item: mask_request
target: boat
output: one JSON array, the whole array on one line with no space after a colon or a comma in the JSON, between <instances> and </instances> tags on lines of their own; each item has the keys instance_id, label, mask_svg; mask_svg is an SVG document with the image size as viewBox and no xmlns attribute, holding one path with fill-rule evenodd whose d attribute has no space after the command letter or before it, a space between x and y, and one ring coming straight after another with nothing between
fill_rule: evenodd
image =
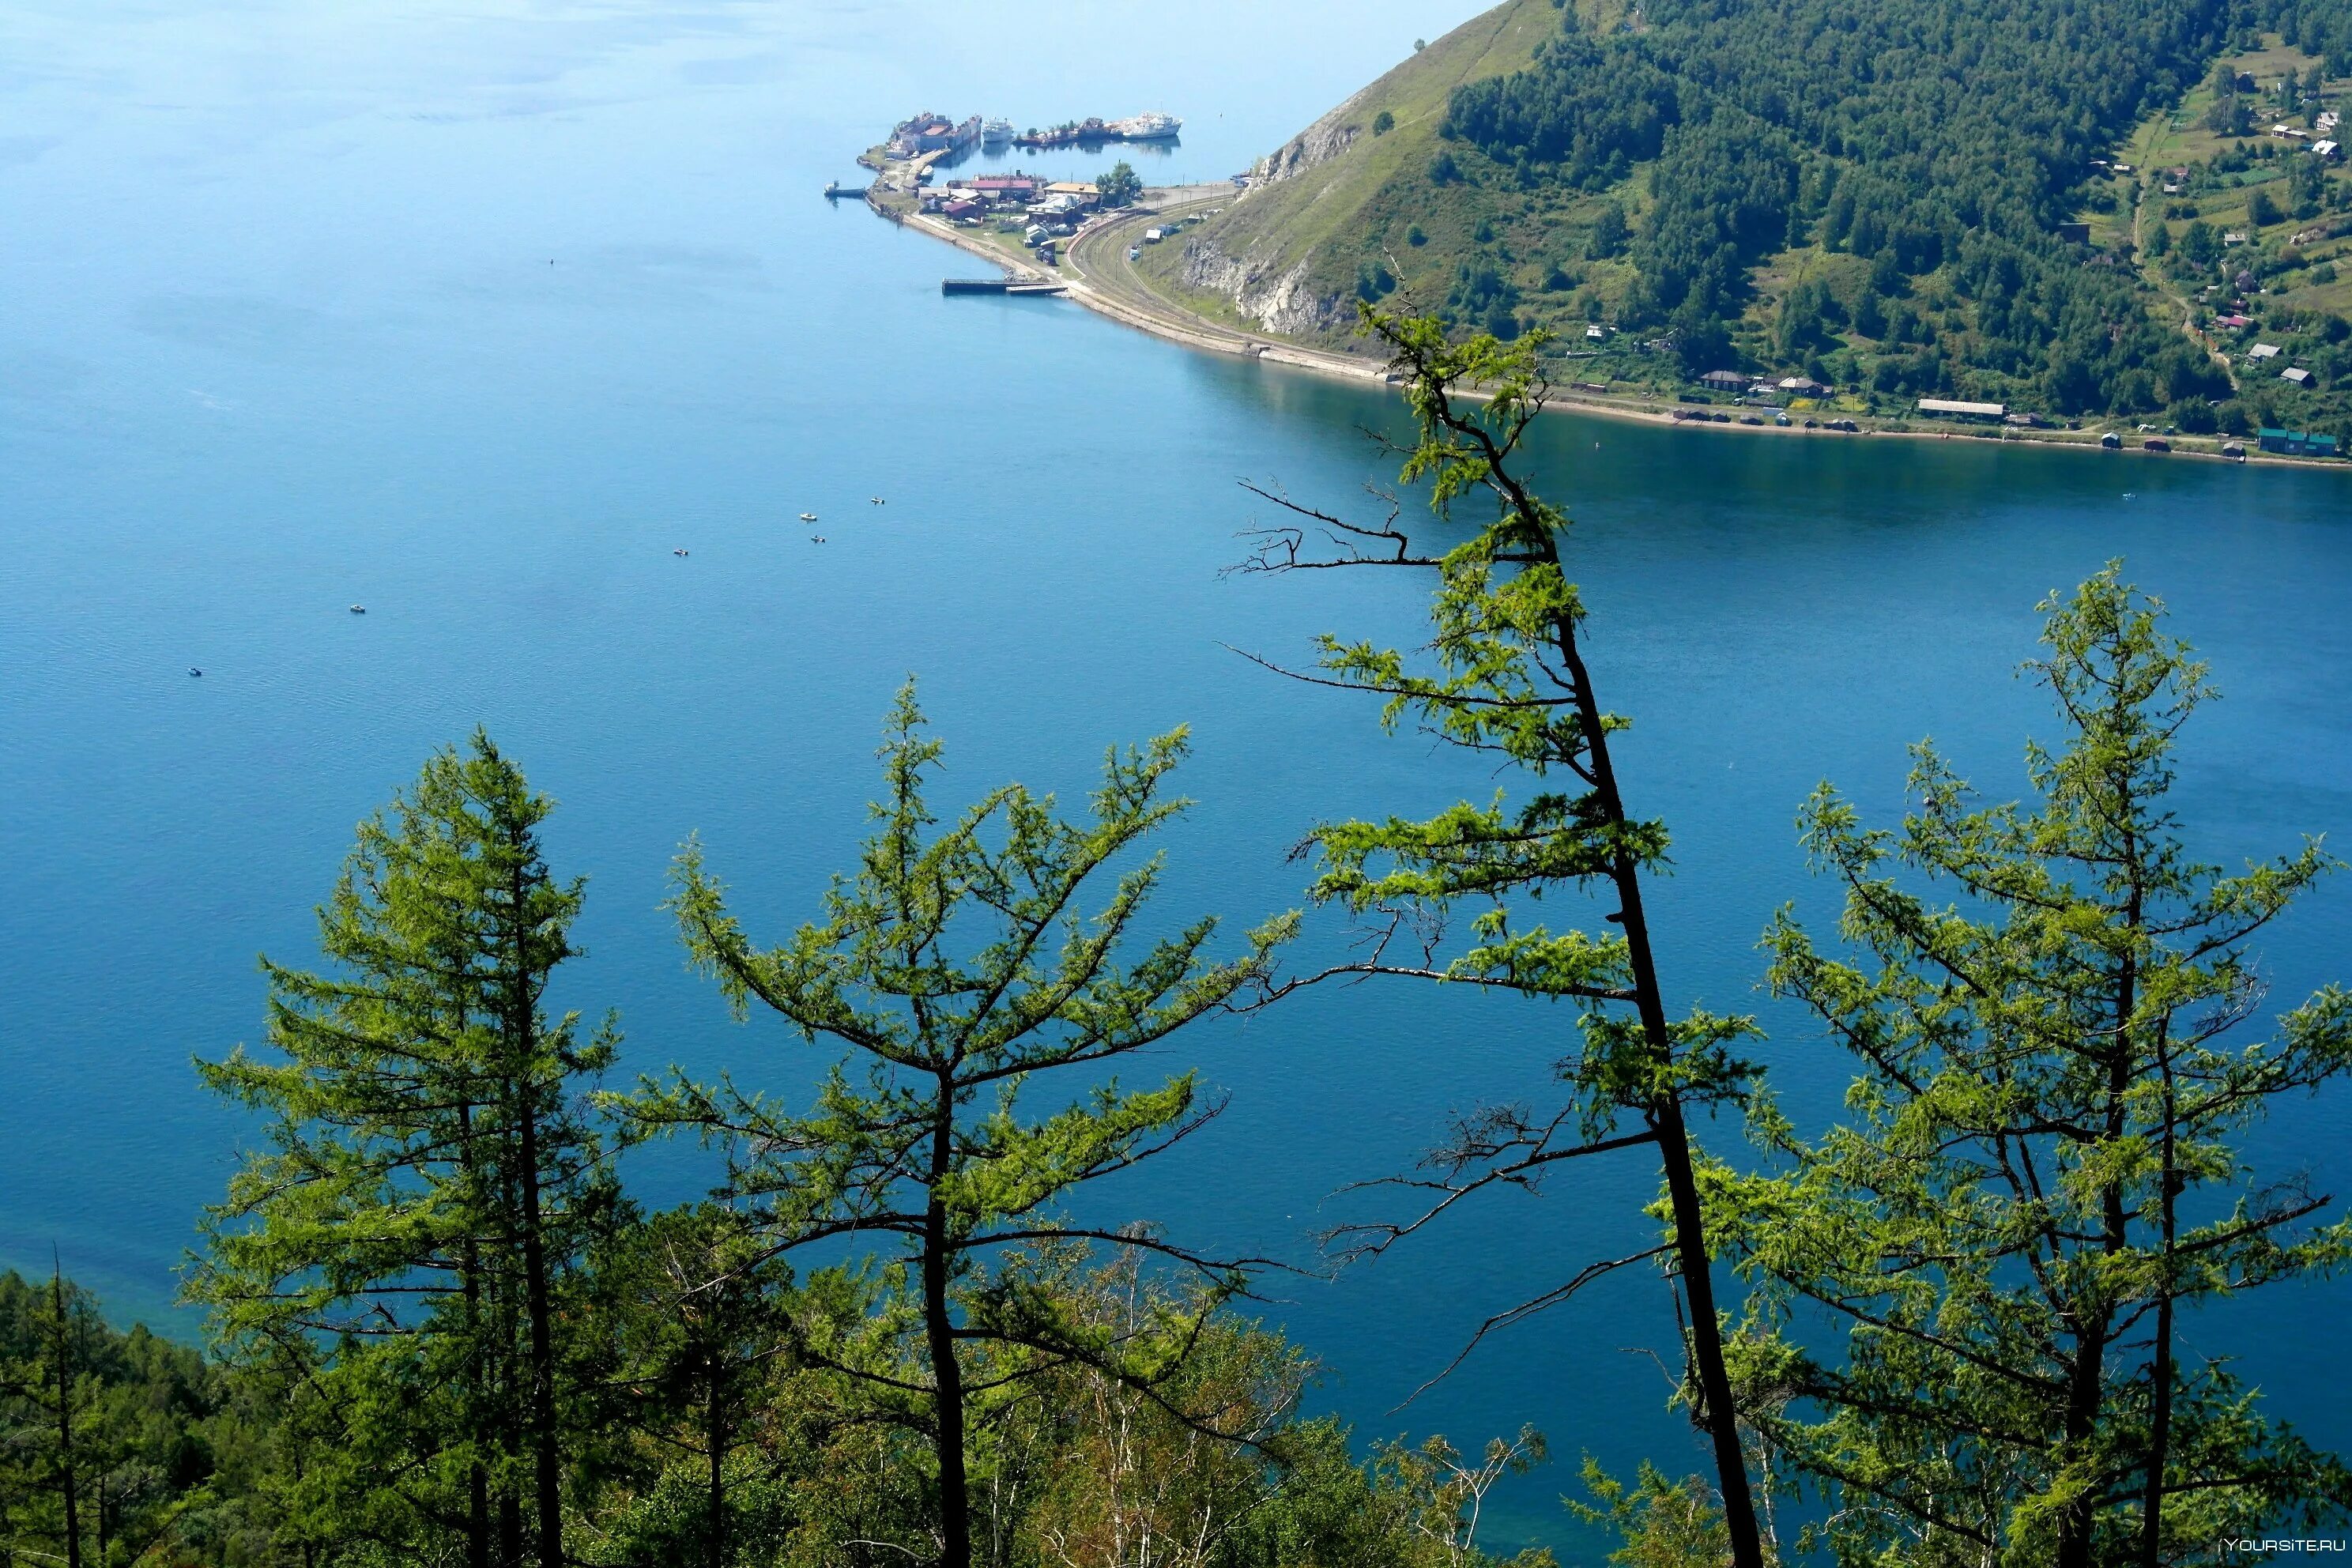
<instances>
[{"instance_id":1,"label":"boat","mask_svg":"<svg viewBox=\"0 0 2352 1568\"><path fill-rule=\"evenodd\" d=\"M348 606L350 613L355 615L362 615L366 614L365 606L362 604L354 603Z\"/></svg>"},{"instance_id":2,"label":"boat","mask_svg":"<svg viewBox=\"0 0 2352 1568\"><path fill-rule=\"evenodd\" d=\"M982 141L984 147L1001 147L1010 144L1015 134L1015 129L1008 119L995 118L985 121L982 132Z\"/></svg>"},{"instance_id":3,"label":"boat","mask_svg":"<svg viewBox=\"0 0 2352 1568\"><path fill-rule=\"evenodd\" d=\"M819 520L817 514L804 511L799 515L801 521L814 521Z\"/></svg>"},{"instance_id":4,"label":"boat","mask_svg":"<svg viewBox=\"0 0 2352 1568\"><path fill-rule=\"evenodd\" d=\"M201 668L192 667L189 670L190 677L201 678L204 672Z\"/></svg>"},{"instance_id":5,"label":"boat","mask_svg":"<svg viewBox=\"0 0 2352 1568\"><path fill-rule=\"evenodd\" d=\"M1181 122L1178 118L1163 113L1152 112L1109 123L1106 128L1127 141L1147 141L1174 139L1181 133Z\"/></svg>"}]
</instances>

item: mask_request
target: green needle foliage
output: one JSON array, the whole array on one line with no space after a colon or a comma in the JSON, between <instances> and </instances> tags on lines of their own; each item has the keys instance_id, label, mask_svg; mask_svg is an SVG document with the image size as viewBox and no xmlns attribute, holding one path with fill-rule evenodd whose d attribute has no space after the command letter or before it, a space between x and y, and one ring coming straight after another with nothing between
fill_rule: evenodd
<instances>
[{"instance_id":1,"label":"green needle foliage","mask_svg":"<svg viewBox=\"0 0 2352 1568\"><path fill-rule=\"evenodd\" d=\"M1662 823L1633 814L1621 791L1610 742L1628 722L1602 707L1586 661L1586 609L1560 553L1569 519L1528 486L1522 442L1547 397L1538 333L1508 347L1485 333L1452 342L1440 322L1364 308L1363 322L1388 347L1417 427L1400 478L1426 485L1437 518L1475 510L1476 531L1442 556L1418 552L1393 513L1385 525L1358 526L1257 489L1305 521L1262 535L1250 571L1408 568L1435 575L1427 658L1412 658L1375 642L1321 637L1318 683L1383 696L1390 728L1410 719L1441 741L1491 762L1523 785L1521 797L1455 804L1431 816L1325 825L1308 841L1319 865L1311 897L1370 922L1370 956L1267 988L1266 998L1325 979L1383 973L1479 986L1579 1005L1578 1042L1557 1064L1561 1100L1551 1110L1496 1107L1468 1118L1410 1187L1434 1194L1418 1218L1341 1232L1358 1254L1378 1253L1472 1194L1492 1186L1532 1188L1560 1163L1645 1144L1657 1148L1665 1179L1668 1235L1657 1247L1584 1267L1550 1290L1494 1314L1478 1335L1555 1306L1597 1278L1654 1258L1671 1258L1687 1305L1688 1402L1712 1443L1730 1542L1738 1568L1759 1568L1763 1559L1726 1369L1686 1111L1745 1101L1755 1072L1734 1050L1754 1030L1747 1018L1668 1015L1643 900L1643 879L1664 867L1669 838ZM1597 894L1615 931L1598 936L1528 921L1525 908L1552 894ZM1448 925L1462 910L1472 910L1466 943ZM1332 543L1323 554L1306 544L1309 522Z\"/></svg>"},{"instance_id":2,"label":"green needle foliage","mask_svg":"<svg viewBox=\"0 0 2352 1568\"><path fill-rule=\"evenodd\" d=\"M366 823L320 921L321 949L335 968L319 974L266 962L270 1052L198 1065L205 1084L267 1119L266 1138L205 1218L205 1250L186 1284L222 1342L249 1366L277 1370L292 1390L289 1419L312 1440L309 1460L289 1484L288 1535L320 1544L368 1541L469 1564L562 1563L567 1362L560 1293L616 1201L598 1131L583 1113L583 1092L614 1054L610 1026L583 1039L574 1016L550 1019L542 1003L583 900L581 883L556 881L542 858L537 831L552 806L478 731L467 749L433 756L412 790Z\"/></svg>"},{"instance_id":3,"label":"green needle foliage","mask_svg":"<svg viewBox=\"0 0 2352 1568\"><path fill-rule=\"evenodd\" d=\"M0 1563L121 1568L144 1561L248 1563L268 1555L268 1519L255 1495L254 1470L268 1464L272 1414L195 1352L136 1328L123 1334L107 1327L91 1295L57 1274L37 1282L0 1272Z\"/></svg>"},{"instance_id":4,"label":"green needle foliage","mask_svg":"<svg viewBox=\"0 0 2352 1568\"><path fill-rule=\"evenodd\" d=\"M1062 1218L1057 1205L1074 1188L1160 1153L1215 1114L1190 1072L1139 1090L1100 1078L1105 1065L1165 1040L1264 975L1287 919L1253 932L1242 957L1210 961L1211 918L1150 941L1139 926L1160 872L1157 857L1114 876L1109 868L1183 808L1163 787L1185 749L1181 731L1108 759L1087 820L1068 821L1017 784L992 791L942 830L924 795L941 748L927 735L910 687L899 694L881 752L886 784L855 875L834 883L823 917L772 950L752 946L696 847L679 859L675 906L689 952L742 1016L753 1000L845 1053L805 1112L734 1088L675 1079L637 1104L647 1124L696 1130L728 1149L727 1201L750 1208L776 1250L832 1239L887 1237L896 1245L878 1278L880 1306L853 1332L811 1331L801 1352L860 1390L873 1415L928 1439L935 1458L939 1562L960 1568L971 1562L971 1466L987 1463L989 1436L1037 1377L1058 1364L1089 1365L1149 1395L1170 1384L1217 1308L1244 1288L1243 1259L1213 1260L1145 1231L1093 1229ZM1138 1323L1113 1328L1079 1316L1001 1262L1006 1252L1076 1237L1119 1243L1192 1271L1199 1289ZM1092 1086L1058 1110L1030 1116L1022 1100L1037 1075L1062 1070ZM1084 905L1100 880L1112 883L1093 914Z\"/></svg>"},{"instance_id":5,"label":"green needle foliage","mask_svg":"<svg viewBox=\"0 0 2352 1568\"><path fill-rule=\"evenodd\" d=\"M2202 1560L2220 1538L2341 1516L2352 1475L2263 1415L2206 1322L2186 1355L2175 1331L2182 1310L2339 1268L2352 1252L2352 1222L2320 1223L2327 1201L2296 1175L2257 1174L2245 1139L2273 1100L2309 1091L2352 1068L2352 996L2331 985L2263 1028L2251 942L2335 864L2315 845L2231 875L2189 858L2170 800L2177 736L2210 691L2204 669L2112 565L2067 597L2045 601L2044 657L2027 667L2055 700L2066 739L2058 750L2029 746L2030 803L1986 806L1931 747L1914 749L1913 808L1899 830L1866 829L1853 805L1823 785L1802 812L1802 838L1821 869L1843 884L1845 959L1825 953L1787 911L1768 933L1773 988L1813 1009L1859 1065L1842 1124L1812 1144L1771 1115L1755 1122L1790 1168L1758 1178L1713 1173L1767 1331L1809 1303L1847 1331L1843 1365L1769 1332L1744 1343L1741 1373L1759 1394L1756 1418L1780 1461L1834 1501L1822 1535L1840 1563L2161 1564Z\"/></svg>"}]
</instances>

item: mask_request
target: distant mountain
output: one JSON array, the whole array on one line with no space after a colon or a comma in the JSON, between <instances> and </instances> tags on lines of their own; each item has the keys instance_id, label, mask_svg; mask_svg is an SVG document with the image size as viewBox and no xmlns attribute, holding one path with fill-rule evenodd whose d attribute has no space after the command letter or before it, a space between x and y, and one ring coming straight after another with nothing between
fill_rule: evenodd
<instances>
[{"instance_id":1,"label":"distant mountain","mask_svg":"<svg viewBox=\"0 0 2352 1568\"><path fill-rule=\"evenodd\" d=\"M2330 142L2339 77L2352 72L2352 18L2300 0L1511 0L1425 47L1260 163L1244 196L1143 263L1163 288L1206 311L1330 347L1349 343L1360 299L1407 303L1507 337L1549 327L1583 377L1662 390L1711 368L1808 375L1885 408L1927 395L1999 402L2058 416L2137 414L2206 430L2279 422L2352 435L2352 184L2315 144Z\"/></svg>"}]
</instances>

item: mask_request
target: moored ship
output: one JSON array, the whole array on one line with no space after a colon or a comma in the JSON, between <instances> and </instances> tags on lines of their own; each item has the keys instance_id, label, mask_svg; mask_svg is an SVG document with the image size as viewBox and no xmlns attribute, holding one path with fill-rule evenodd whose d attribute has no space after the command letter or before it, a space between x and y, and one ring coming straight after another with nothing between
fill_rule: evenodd
<instances>
[{"instance_id":1,"label":"moored ship","mask_svg":"<svg viewBox=\"0 0 2352 1568\"><path fill-rule=\"evenodd\" d=\"M1169 114L1153 112L1139 115L1129 119L1111 122L1107 128L1125 140L1140 141L1172 139L1179 135L1181 126L1181 121Z\"/></svg>"},{"instance_id":2,"label":"moored ship","mask_svg":"<svg viewBox=\"0 0 2352 1568\"><path fill-rule=\"evenodd\" d=\"M1009 120L995 118L985 121L982 130L982 141L984 147L1000 148L1011 143L1015 134L1015 129Z\"/></svg>"}]
</instances>

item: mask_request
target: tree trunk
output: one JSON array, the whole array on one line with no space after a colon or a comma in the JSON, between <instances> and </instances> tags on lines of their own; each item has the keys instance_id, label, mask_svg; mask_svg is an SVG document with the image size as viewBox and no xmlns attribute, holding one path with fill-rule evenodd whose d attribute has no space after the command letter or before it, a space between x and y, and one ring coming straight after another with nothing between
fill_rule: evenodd
<instances>
[{"instance_id":1,"label":"tree trunk","mask_svg":"<svg viewBox=\"0 0 2352 1568\"><path fill-rule=\"evenodd\" d=\"M1692 1361L1699 1387L1700 1416L1711 1437L1724 1515L1732 1547L1734 1568L1764 1568L1764 1554L1727 1373L1712 1285L1711 1266L1685 1121L1679 1100L1669 1090L1649 1108L1648 1119L1657 1137L1670 1196L1675 1257L1689 1312ZM1661 1061L1671 1056L1672 1041L1644 914L1637 863L1622 847L1613 854L1612 872L1644 1036ZM1585 732L1595 795L1610 828L1622 830L1628 821L1612 766L1601 715L1571 622L1562 619L1555 634ZM1513 498L1524 516L1534 515L1524 494ZM1557 552L1548 538L1542 548L1557 562Z\"/></svg>"},{"instance_id":2,"label":"tree trunk","mask_svg":"<svg viewBox=\"0 0 2352 1568\"><path fill-rule=\"evenodd\" d=\"M954 1091L950 1076L940 1073L940 1103L933 1136L930 1194L927 1206L921 1262L927 1337L935 1383L935 1447L939 1475L941 1534L940 1568L971 1568L969 1490L965 1468L962 1392L960 1363L948 1301L949 1258L946 1213L937 1185L951 1167Z\"/></svg>"},{"instance_id":3,"label":"tree trunk","mask_svg":"<svg viewBox=\"0 0 2352 1568\"><path fill-rule=\"evenodd\" d=\"M489 1408L481 1326L480 1249L478 1238L469 1234L461 1247L463 1320L467 1349L467 1429L474 1458L468 1467L466 1557L467 1568L491 1568L491 1540L488 1471L480 1456L488 1433L483 1413ZM479 1182L470 1106L459 1107L461 1160L470 1180Z\"/></svg>"},{"instance_id":4,"label":"tree trunk","mask_svg":"<svg viewBox=\"0 0 2352 1568\"><path fill-rule=\"evenodd\" d=\"M710 1568L723 1568L725 1559L726 1516L725 1511L724 1465L728 1441L723 1402L722 1373L718 1355L713 1353L708 1362L709 1391L707 1408L708 1477L708 1533Z\"/></svg>"},{"instance_id":5,"label":"tree trunk","mask_svg":"<svg viewBox=\"0 0 2352 1568\"><path fill-rule=\"evenodd\" d=\"M82 1559L76 1464L73 1444L70 1342L60 1270L53 1266L52 1301L58 1397L56 1414L59 1444L59 1464L67 1568L81 1568Z\"/></svg>"},{"instance_id":6,"label":"tree trunk","mask_svg":"<svg viewBox=\"0 0 2352 1568\"><path fill-rule=\"evenodd\" d=\"M2151 1423L2140 1552L2141 1568L2160 1568L2164 1487L2168 1467L2172 1407L2174 1302L2169 1270L2177 1237L2177 1118L2174 1079L2168 1040L2159 1039L2158 1046L2164 1087L2162 1104L2163 1131L2160 1164L2160 1257L2162 1263L2151 1369Z\"/></svg>"},{"instance_id":7,"label":"tree trunk","mask_svg":"<svg viewBox=\"0 0 2352 1568\"><path fill-rule=\"evenodd\" d=\"M526 1076L518 1091L520 1103L520 1184L525 1300L530 1355L529 1419L532 1435L538 1532L538 1554L541 1568L563 1568L561 1457L555 1407L550 1289L541 1205L536 1109L532 1102L537 1086Z\"/></svg>"},{"instance_id":8,"label":"tree trunk","mask_svg":"<svg viewBox=\"0 0 2352 1568\"><path fill-rule=\"evenodd\" d=\"M517 1108L519 1145L517 1173L529 1363L527 1418L531 1436L538 1537L540 1568L563 1568L561 1455L555 1405L551 1294L541 1202L535 1065L538 994L528 948L527 913L529 892L523 882L523 863L518 858L509 886L515 949L506 1020L511 1092Z\"/></svg>"}]
</instances>

